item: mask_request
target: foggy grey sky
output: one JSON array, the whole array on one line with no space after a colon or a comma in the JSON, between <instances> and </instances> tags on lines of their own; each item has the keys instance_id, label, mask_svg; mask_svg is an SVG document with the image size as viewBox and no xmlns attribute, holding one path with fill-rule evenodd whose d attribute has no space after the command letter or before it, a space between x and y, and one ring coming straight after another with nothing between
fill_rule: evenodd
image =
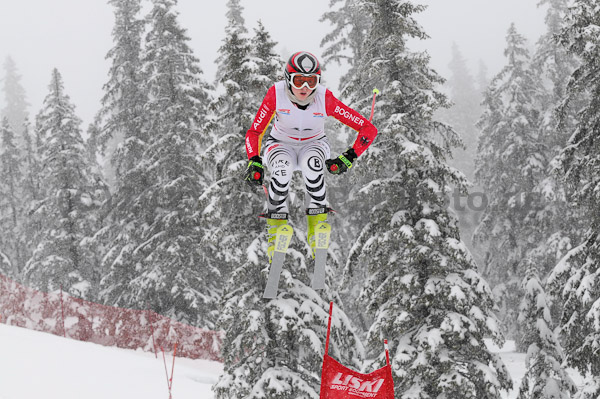
<instances>
[{"instance_id":1,"label":"foggy grey sky","mask_svg":"<svg viewBox=\"0 0 600 399\"><path fill-rule=\"evenodd\" d=\"M48 91L52 68L57 67L63 76L66 91L75 105L78 116L84 120L84 132L99 108L103 85L106 81L109 64L104 57L112 45L113 8L104 0L0 0L0 61L2 65L8 54L16 61L30 105L29 112L31 119L37 114ZM495 74L504 64L503 52L506 33L511 22L515 22L518 31L534 43L545 30L544 23L545 8L538 8L535 0L416 0L413 2L427 5L428 9L416 17L431 38L422 42L411 42L411 49L426 50L432 57L432 67L445 77L453 41L457 43L475 75L480 59L487 65L489 75ZM299 1L275 0L241 0L245 10L246 25L251 33L259 18L279 45L278 50L284 54L300 50L311 51L319 57L321 53L320 40L331 29L325 24L318 21L329 6L329 0L302 0L303 13L298 12ZM216 68L214 62L224 34L226 1L179 0L180 23L188 32L195 54L200 60L207 81L213 82ZM337 66L331 66L327 71L326 80L335 93L337 89L339 75ZM1 68L0 79L5 74ZM4 100L2 95L0 107Z\"/></svg>"}]
</instances>

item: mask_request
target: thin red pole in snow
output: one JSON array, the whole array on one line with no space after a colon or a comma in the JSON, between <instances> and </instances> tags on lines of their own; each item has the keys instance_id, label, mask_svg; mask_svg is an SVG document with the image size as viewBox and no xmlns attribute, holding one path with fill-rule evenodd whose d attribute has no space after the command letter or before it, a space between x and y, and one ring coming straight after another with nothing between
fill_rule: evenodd
<instances>
[{"instance_id":1,"label":"thin red pole in snow","mask_svg":"<svg viewBox=\"0 0 600 399\"><path fill-rule=\"evenodd\" d=\"M171 389L172 388L174 372L175 359L177 351L177 347L178 345L179 344L175 343L174 348L173 359L171 375L169 385L169 389Z\"/></svg>"},{"instance_id":2,"label":"thin red pole in snow","mask_svg":"<svg viewBox=\"0 0 600 399\"><path fill-rule=\"evenodd\" d=\"M329 315L327 331L326 339L325 352L326 356L328 353L329 344L330 338L330 333L332 317L333 301L331 301L330 304Z\"/></svg>"},{"instance_id":3,"label":"thin red pole in snow","mask_svg":"<svg viewBox=\"0 0 600 399\"><path fill-rule=\"evenodd\" d=\"M61 311L62 319L63 335L66 339L65 320L64 314L63 295L63 288L61 284L60 289L60 295Z\"/></svg>"},{"instance_id":4,"label":"thin red pole in snow","mask_svg":"<svg viewBox=\"0 0 600 399\"><path fill-rule=\"evenodd\" d=\"M165 355L163 347L161 345L161 349L163 357L163 361L165 369L165 372L167 380L168 387L169 393L169 399L173 398L172 397L171 392L171 387L169 383L169 378L167 368Z\"/></svg>"},{"instance_id":5,"label":"thin red pole in snow","mask_svg":"<svg viewBox=\"0 0 600 399\"><path fill-rule=\"evenodd\" d=\"M166 359L164 349L161 345L162 356L163 354L163 360L168 387L169 393L169 399L172 399L172 387L174 371L175 359L176 354L177 350L177 343L175 343L173 357L172 369L170 378L167 368Z\"/></svg>"}]
</instances>

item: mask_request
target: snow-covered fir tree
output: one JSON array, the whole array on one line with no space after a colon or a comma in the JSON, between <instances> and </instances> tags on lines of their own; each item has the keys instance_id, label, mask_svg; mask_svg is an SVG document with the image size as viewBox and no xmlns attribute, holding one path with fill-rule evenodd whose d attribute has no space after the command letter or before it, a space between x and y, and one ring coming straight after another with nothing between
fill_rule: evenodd
<instances>
[{"instance_id":1,"label":"snow-covered fir tree","mask_svg":"<svg viewBox=\"0 0 600 399\"><path fill-rule=\"evenodd\" d=\"M250 59L253 73L250 76L254 81L251 86L248 94L258 99L265 94L269 87L283 75L283 61L280 56L276 53L275 48L277 44L272 38L270 33L266 29L261 21L258 21L257 26L254 30L254 35L250 41ZM257 104L254 100L252 104Z\"/></svg>"},{"instance_id":2,"label":"snow-covered fir tree","mask_svg":"<svg viewBox=\"0 0 600 399\"><path fill-rule=\"evenodd\" d=\"M543 89L539 93L539 101L542 112L540 119L539 140L545 144L546 159L554 160L566 145L575 127L577 119L577 112L582 106L583 98L575 98L567 109L560 107L565 97L566 86L570 76L577 66L577 61L573 54L568 53L567 49L557 43L556 36L563 29L569 1L565 0L545 0L541 3L548 6L546 17L547 32L538 40L532 62L532 67L537 75L543 77ZM574 246L580 241L581 223L584 219L580 207L574 207L567 199L567 187L564 181L556 176L561 174L556 169L559 162L549 161L545 175L536 184L534 191L539 197L544 198L544 208L539 211L537 228L541 233L540 241L531 256L540 271L542 277L546 277L559 260Z\"/></svg>"},{"instance_id":3,"label":"snow-covered fir tree","mask_svg":"<svg viewBox=\"0 0 600 399\"><path fill-rule=\"evenodd\" d=\"M9 274L12 270L12 266L8 257L0 250L0 273L5 274Z\"/></svg>"},{"instance_id":4,"label":"snow-covered fir tree","mask_svg":"<svg viewBox=\"0 0 600 399\"><path fill-rule=\"evenodd\" d=\"M204 169L204 178L209 183L200 200L206 228L202 244L217 269L221 270L226 281L230 272L239 266L239 259L243 258L246 250L255 236L252 232L262 231L263 227L257 216L262 210L252 205L264 203L264 193L252 190L243 183L242 176L247 163L244 144L245 134L251 123L265 93L277 74L272 56L274 44L266 32L259 33L267 40L261 43L254 41L254 47L248 37L239 0L230 0L227 4L227 12L228 24L225 29L225 37L218 53L217 90L222 92L212 104L215 119L210 123L211 145L202 155L202 162L211 167Z\"/></svg>"},{"instance_id":5,"label":"snow-covered fir tree","mask_svg":"<svg viewBox=\"0 0 600 399\"><path fill-rule=\"evenodd\" d=\"M215 112L220 132L226 134L234 134L243 136L253 119L257 108L260 103L260 98L251 98L247 94L247 89L250 85L250 78L253 74L253 66L250 60L251 50L251 43L248 37L244 19L242 15L243 9L239 0L227 0L227 17L228 23L225 29L225 37L221 46L218 51L216 81L217 88L221 88L224 92L216 98L212 106Z\"/></svg>"},{"instance_id":6,"label":"snow-covered fir tree","mask_svg":"<svg viewBox=\"0 0 600 399\"><path fill-rule=\"evenodd\" d=\"M93 164L94 164L99 176L103 175L102 174L102 168L98 163L99 145L98 140L100 132L99 118L95 118L94 122L89 125L87 131L86 150L89 157Z\"/></svg>"},{"instance_id":7,"label":"snow-covered fir tree","mask_svg":"<svg viewBox=\"0 0 600 399\"><path fill-rule=\"evenodd\" d=\"M323 59L322 67L323 71L323 83L327 77L327 68L344 67L345 74L340 78L339 87L342 95L336 94L341 100L347 103L348 94L342 91L356 72L356 68L360 65L363 45L371 18L361 7L361 2L356 0L332 0L329 5L330 9L321 16L320 20L329 22L332 26L332 30L322 39L321 43ZM362 223L362 217L356 218L365 214L362 209L351 208L348 202L350 194L357 184L357 177L355 173L348 173L328 180L328 200L331 205L342 217L333 218L330 222L332 226L332 231L330 251L336 252L340 259L346 258ZM328 138L332 154L344 152L353 139L355 132L335 120L327 120L325 128L329 131ZM363 309L355 306L349 306L347 310L349 316L358 328L362 339L366 333L367 325ZM356 300L357 291L342 288L340 294L345 302L352 303ZM352 277L357 281L363 281L366 277L366 270L361 273L357 273Z\"/></svg>"},{"instance_id":8,"label":"snow-covered fir tree","mask_svg":"<svg viewBox=\"0 0 600 399\"><path fill-rule=\"evenodd\" d=\"M530 68L530 60L525 38L516 31L516 26L512 23L508 31L505 53L507 64L494 78L484 100L484 111L478 124L481 129L478 157L476 163L476 178L487 196L488 204L483 213L481 222L475 233L475 244L481 246L484 252L484 275L492 283L497 298L502 301L501 318L504 324L514 327L521 295L520 284L525 272L524 263L531 251L544 238L537 219L544 206L544 198L534 193L535 188L545 175L548 163L546 148L539 140L539 100L540 81Z\"/></svg>"},{"instance_id":9,"label":"snow-covered fir tree","mask_svg":"<svg viewBox=\"0 0 600 399\"><path fill-rule=\"evenodd\" d=\"M1 207L6 211L6 205L11 202L9 215L0 209L0 217L6 222L9 216L11 227L8 231L12 233L6 236L1 241L11 241L11 250L5 248L6 255L10 258L13 269L12 277L20 280L20 274L30 256L36 241L32 239L38 231L34 226L30 226L30 218L26 217L35 198L32 180L36 180L40 170L37 166L31 169L31 161L38 157L32 148L29 135L30 131L27 109L29 105L26 96L16 65L10 55L5 59L4 66L3 89L5 107L1 110L0 115L7 120L8 125L4 124L3 133L0 138L8 141L0 146L0 151L3 165L0 170L3 175L0 179L1 192L0 199Z\"/></svg>"},{"instance_id":10,"label":"snow-covered fir tree","mask_svg":"<svg viewBox=\"0 0 600 399\"><path fill-rule=\"evenodd\" d=\"M542 137L554 153L563 149L577 120L575 107L582 104L583 99L577 98L578 104L572 104L569 115L565 115L559 120L557 108L565 98L567 86L570 77L579 64L577 58L564 47L557 42L557 36L565 26L565 20L568 9L569 0L543 0L539 3L548 7L545 19L547 30L536 43L536 49L532 59L532 66L538 75L544 76L544 85L545 89L541 98L542 108L545 112L541 125Z\"/></svg>"},{"instance_id":11,"label":"snow-covered fir tree","mask_svg":"<svg viewBox=\"0 0 600 399\"><path fill-rule=\"evenodd\" d=\"M144 89L144 82L141 71L141 44L145 23L140 16L141 0L110 0L109 2L114 8L115 21L112 33L114 45L105 57L112 62L108 74L109 78L103 89L102 107L95 121L98 130L96 139L101 153L105 160L104 168L108 181L113 185L117 198L125 190L144 190L139 186L133 187L127 175L136 169L139 160L143 153L147 139L144 135L147 131L142 127L143 121L142 115L147 95Z\"/></svg>"},{"instance_id":12,"label":"snow-covered fir tree","mask_svg":"<svg viewBox=\"0 0 600 399\"><path fill-rule=\"evenodd\" d=\"M8 118L9 123L17 139L16 143L20 148L23 143L22 133L23 127L28 117L27 109L29 105L26 99L26 94L24 89L21 84L21 77L18 72L15 62L9 55L5 60L4 65L4 70L5 74L3 80L3 87L5 102L5 106L0 113L0 116Z\"/></svg>"},{"instance_id":13,"label":"snow-covered fir tree","mask_svg":"<svg viewBox=\"0 0 600 399\"><path fill-rule=\"evenodd\" d=\"M445 84L449 92L449 98L452 102L451 108L440 110L440 119L454 128L460 136L465 148L455 148L450 164L465 174L470 180L474 180L474 163L476 154L478 137L479 132L475 125L480 112L481 94L477 89L464 57L457 44L453 43L451 60L449 64L450 76Z\"/></svg>"},{"instance_id":14,"label":"snow-covered fir tree","mask_svg":"<svg viewBox=\"0 0 600 399\"><path fill-rule=\"evenodd\" d=\"M144 106L142 127L147 141L142 144L143 153L128 155L138 157L138 168L129 184L142 184L135 196L125 199L131 202L125 207L125 218L118 218L123 228L106 258L109 270L102 281L102 295L108 303L131 307L149 306L157 312L197 326L213 327L218 293L215 288L217 273L206 265L205 254L199 249L201 212L196 203L203 190L201 177L202 167L197 156L205 126L206 107L208 103L208 85L204 82L198 60L193 54L188 44L189 40L184 29L179 26L175 0L154 0L148 18L150 26L142 59L142 71L148 100Z\"/></svg>"},{"instance_id":15,"label":"snow-covered fir tree","mask_svg":"<svg viewBox=\"0 0 600 399\"><path fill-rule=\"evenodd\" d=\"M370 24L372 20L371 16L361 8L361 2L356 0L334 0L330 2L330 9L321 16L320 20L329 22L332 26L332 30L322 39L321 44L323 48L323 82L327 80L327 68L344 67L345 74L340 77L339 88L342 92L340 98L344 103L348 94L343 92L344 88L350 81L361 61L361 57L364 49L363 45ZM357 227L361 225L347 216L363 214L360 210L348 208L347 203L350 193L357 183L356 174L351 173L342 175L328 181L328 199L333 208L345 217L334 218L331 222L332 229L333 252L339 244L339 258L345 258L351 247L358 232ZM335 120L327 120L326 127L329 132L328 137L332 153L345 151L348 145L353 140L355 132ZM361 330L366 330L363 313L359 308L352 307L348 310L350 316L356 324L362 326ZM352 300L353 293L348 291L340 292L345 300ZM357 280L361 281L362 277L356 276ZM363 109L363 114L368 111Z\"/></svg>"},{"instance_id":16,"label":"snow-covered fir tree","mask_svg":"<svg viewBox=\"0 0 600 399\"><path fill-rule=\"evenodd\" d=\"M102 201L98 208L96 216L97 220L97 231L95 235L86 241L86 245L94 246L94 251L88 254L95 258L89 260L98 266L92 271L92 280L100 283L104 273L102 266L105 256L108 251L105 245L107 241L101 239L107 237L107 226L111 226L111 220L109 216L111 210L112 200L112 196L109 185L106 180L105 174L105 170L99 161L99 146L98 142L100 126L97 117L94 122L88 126L87 133L87 140L84 141L86 152L86 156L89 161L91 175L95 180L94 184L98 192L98 196ZM101 302L101 298L97 294L95 301Z\"/></svg>"},{"instance_id":17,"label":"snow-covered fir tree","mask_svg":"<svg viewBox=\"0 0 600 399\"><path fill-rule=\"evenodd\" d=\"M563 310L561 321L563 345L567 354L567 363L589 377L576 398L587 399L600 397L600 359L597 355L597 349L600 345L600 287L598 279L600 260L600 241L598 237L600 222L600 201L598 165L600 161L600 149L597 137L600 120L600 80L597 73L600 56L600 42L598 38L598 27L600 23L600 2L576 0L569 10L564 27L559 37L562 44L580 59L581 65L576 68L568 83L564 108L580 97L586 98L583 108L578 112L575 130L559 158L559 167L568 186L570 195L568 199L572 205L580 208L585 216L582 242L568 252L555 267L549 279L553 292L561 295Z\"/></svg>"},{"instance_id":18,"label":"snow-covered fir tree","mask_svg":"<svg viewBox=\"0 0 600 399\"><path fill-rule=\"evenodd\" d=\"M41 239L36 248L24 271L24 275L29 286L46 291L54 291L62 286L65 291L82 298L95 299L98 282L93 280L94 270L99 266L93 263L93 247L88 241L97 229L96 211L100 204L101 193L95 185L96 179L91 173L80 126L81 121L75 114L75 109L65 91L60 73L54 68L48 93L37 117L36 129L41 138L40 150L42 167L39 171L42 195L36 208L34 216L39 222Z\"/></svg>"},{"instance_id":19,"label":"snow-covered fir tree","mask_svg":"<svg viewBox=\"0 0 600 399\"><path fill-rule=\"evenodd\" d=\"M563 399L571 398L571 394L577 391L575 384L563 366L564 354L557 335L553 327L551 312L551 304L548 297L538 276L538 271L534 265L530 263L521 287L524 293L517 322L525 326L521 346L527 348L526 364L527 369L519 390L519 399L544 399L548 398Z\"/></svg>"},{"instance_id":20,"label":"snow-covered fir tree","mask_svg":"<svg viewBox=\"0 0 600 399\"><path fill-rule=\"evenodd\" d=\"M14 269L9 271L11 276L18 277L26 262L25 255L24 212L24 204L21 199L22 195L23 168L21 162L21 152L17 147L15 133L7 117L3 117L0 123L0 231L11 232L10 234L0 234L0 249L8 258Z\"/></svg>"},{"instance_id":21,"label":"snow-covered fir tree","mask_svg":"<svg viewBox=\"0 0 600 399\"><path fill-rule=\"evenodd\" d=\"M93 150L99 153L104 164L104 177L113 190L107 195L101 211L102 228L94 238L95 245L103 256L102 270L110 270L114 262L120 262L129 265L129 269L124 266L120 278L123 284L133 278L133 273L126 274L124 270L132 270L128 248L136 242L141 242L143 204L138 201L149 185L149 177L140 161L143 157L148 143L148 137L144 125L143 110L147 97L144 87L141 69L141 45L144 23L140 16L140 0L112 0L109 4L113 5L115 20L112 32L114 45L108 52L107 57L111 62L108 81L103 87L104 93L101 102L102 106L90 128L90 140L94 140L96 144ZM108 304L115 304L116 298L102 295L101 300ZM96 153L91 158L96 159Z\"/></svg>"},{"instance_id":22,"label":"snow-covered fir tree","mask_svg":"<svg viewBox=\"0 0 600 399\"><path fill-rule=\"evenodd\" d=\"M114 273L108 278L125 285L134 278L135 263L131 254L137 243L143 242L141 236L145 220L142 196L149 186L150 179L141 163L148 145L148 136L144 125L143 108L147 101L147 94L142 83L141 60L141 43L144 24L140 18L140 0L114 0L110 3L114 8L115 21L112 33L114 45L106 56L111 62L108 81L104 86L104 95L102 99L102 106L94 122L96 126L93 132L96 136L99 152L106 159L105 172L108 181L113 183L112 194L104 204L102 212L108 216L104 226L95 237L97 246L105 254L102 269ZM119 303L118 295L106 295L113 288L105 278L103 285L102 300L108 304ZM116 276L116 264L120 265L120 275Z\"/></svg>"},{"instance_id":23,"label":"snow-covered fir tree","mask_svg":"<svg viewBox=\"0 0 600 399\"><path fill-rule=\"evenodd\" d=\"M320 370L326 333L328 303L322 298L330 298L339 304L331 279L327 279L327 290L318 294L308 286L313 266L303 227L305 217L303 209L294 203L290 217L295 230L295 237L289 249L277 299L267 301L262 298L269 266L266 253L267 245L265 222L257 218L265 201L262 190L251 189L241 180L246 163L244 137L267 90L282 74L283 63L275 54L273 41L260 23L252 39L247 39L240 1L228 1L228 24L224 41L219 51L217 83L224 93L214 104L218 125L214 130L214 144L203 156L215 168L210 171L211 186L202 197L212 234L203 243L218 248L217 258L227 278L219 327L226 332L223 345L224 373L214 388L217 398L243 397L248 398L318 398ZM362 347L344 313L338 307L335 314L334 341L336 346L333 355L357 368Z\"/></svg>"},{"instance_id":24,"label":"snow-covered fir tree","mask_svg":"<svg viewBox=\"0 0 600 399\"><path fill-rule=\"evenodd\" d=\"M293 244L289 249L279 285L279 292L276 299L266 300L262 298L267 273L266 260L267 256L266 233L255 238L246 252L244 263L232 273L227 284L219 326L227 332L223 344L224 371L214 388L216 399L241 398L249 399L270 398L314 399L319 397L320 376L326 336L326 331L329 305L323 298L329 298L337 305L342 302L331 287L336 287L329 272L324 292L317 294L308 284L313 265L307 253L311 250L305 240L299 244ZM335 306L333 316L330 355L352 368L359 369L364 351L350 321L342 310ZM305 234L296 232L295 237ZM302 216L301 211L294 216Z\"/></svg>"},{"instance_id":25,"label":"snow-covered fir tree","mask_svg":"<svg viewBox=\"0 0 600 399\"><path fill-rule=\"evenodd\" d=\"M478 89L470 72L465 59L457 44L453 42L452 51L452 56L449 66L450 74L445 86L452 104L450 108L443 108L436 113L435 118L453 127L461 137L463 145L453 149L453 154L449 164L465 174L470 181L474 181L474 173L479 131L476 126L477 119L480 114L481 108L482 93ZM456 192L452 195L451 205L453 210L458 214L461 236L469 249L473 254L476 260L480 260L481 257L473 245L472 240L473 233L478 225L481 214L481 204L470 203L467 198ZM468 189L474 196L481 192L481 187L473 186Z\"/></svg>"},{"instance_id":26,"label":"snow-covered fir tree","mask_svg":"<svg viewBox=\"0 0 600 399\"><path fill-rule=\"evenodd\" d=\"M449 105L446 97L434 88L444 81L429 67L429 58L426 54L409 52L405 43L410 39L422 39L427 37L413 16L425 8L408 1L390 0L360 1L362 12L373 19L364 43L363 56L345 91L357 109L368 111L373 86L384 88L375 116L380 134L352 171L361 177L353 198L354 209L364 210L366 223L360 223L360 233L346 265L346 279L352 283L352 275L365 270L368 277L357 287L361 290L359 307L373 315L367 338L367 349L374 366L386 364L380 344L384 338L389 339L397 397L425 398L438 397L500 398L500 391L511 387L510 378L500 358L487 350L482 338L487 335L500 343L502 338L493 310L493 297L487 284L478 273L472 257L460 239L456 220L448 211L444 195L448 193L452 184L464 191L466 182L464 176L445 164L450 151L459 141L455 132L448 126L434 121L433 111Z\"/></svg>"},{"instance_id":27,"label":"snow-covered fir tree","mask_svg":"<svg viewBox=\"0 0 600 399\"><path fill-rule=\"evenodd\" d=\"M364 48L363 44L370 24L372 20L369 15L364 13L359 0L330 0L330 10L324 13L320 18L321 22L327 21L333 26L333 30L324 37L321 42L321 47L326 47L323 52L323 56L324 66L328 65L333 66L332 62L336 62L339 66L343 63L347 63L348 68L346 74L340 78L341 82L347 81L354 73L362 54ZM338 3L343 3L339 8Z\"/></svg>"},{"instance_id":28,"label":"snow-covered fir tree","mask_svg":"<svg viewBox=\"0 0 600 399\"><path fill-rule=\"evenodd\" d=\"M483 94L486 90L490 82L490 80L488 77L488 69L484 62L480 60L478 65L478 69L476 78L477 88L481 95L483 96Z\"/></svg>"},{"instance_id":29,"label":"snow-covered fir tree","mask_svg":"<svg viewBox=\"0 0 600 399\"><path fill-rule=\"evenodd\" d=\"M32 129L30 124L26 121L22 132L23 140L22 159L21 164L23 169L22 176L21 196L20 200L23 206L25 216L23 221L24 225L24 240L25 244L23 248L25 259L29 260L38 242L40 242L41 226L42 219L33 216L41 203L42 184L41 177L39 172L42 168L41 151L41 141L39 132L35 129Z\"/></svg>"}]
</instances>

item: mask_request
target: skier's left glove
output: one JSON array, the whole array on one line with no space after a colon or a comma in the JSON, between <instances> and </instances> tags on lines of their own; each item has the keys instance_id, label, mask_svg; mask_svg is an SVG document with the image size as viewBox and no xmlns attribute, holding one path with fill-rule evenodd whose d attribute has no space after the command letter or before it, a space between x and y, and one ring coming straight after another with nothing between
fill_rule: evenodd
<instances>
[{"instance_id":1,"label":"skier's left glove","mask_svg":"<svg viewBox=\"0 0 600 399\"><path fill-rule=\"evenodd\" d=\"M338 175L343 173L352 167L354 160L356 160L357 156L353 148L349 148L339 156L334 159L326 160L326 167L330 173Z\"/></svg>"},{"instance_id":2,"label":"skier's left glove","mask_svg":"<svg viewBox=\"0 0 600 399\"><path fill-rule=\"evenodd\" d=\"M262 164L262 160L260 156L257 155L250 158L245 174L244 179L249 185L254 186L262 185L263 183L264 172L264 168Z\"/></svg>"}]
</instances>

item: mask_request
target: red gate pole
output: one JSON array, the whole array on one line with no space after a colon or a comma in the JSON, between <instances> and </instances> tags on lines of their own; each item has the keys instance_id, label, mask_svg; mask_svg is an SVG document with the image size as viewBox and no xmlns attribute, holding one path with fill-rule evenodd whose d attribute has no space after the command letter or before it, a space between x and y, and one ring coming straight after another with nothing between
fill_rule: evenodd
<instances>
[{"instance_id":1,"label":"red gate pole","mask_svg":"<svg viewBox=\"0 0 600 399\"><path fill-rule=\"evenodd\" d=\"M390 361L389 352L388 342L387 339L384 339L384 344L386 359L386 365L390 365Z\"/></svg>"},{"instance_id":2,"label":"red gate pole","mask_svg":"<svg viewBox=\"0 0 600 399\"><path fill-rule=\"evenodd\" d=\"M163 354L163 360L165 371L167 382L169 393L169 399L172 399L172 388L174 369L175 362L175 358L177 351L177 343L175 343L173 357L171 376L169 376L164 349L161 345L162 356Z\"/></svg>"},{"instance_id":3,"label":"red gate pole","mask_svg":"<svg viewBox=\"0 0 600 399\"><path fill-rule=\"evenodd\" d=\"M176 342L174 346L173 360L172 367L171 376L169 382L169 389L171 390L172 388L174 372L175 358L176 356L178 343Z\"/></svg>"},{"instance_id":4,"label":"red gate pole","mask_svg":"<svg viewBox=\"0 0 600 399\"><path fill-rule=\"evenodd\" d=\"M325 352L326 356L328 353L330 337L331 324L332 320L333 301L330 302L329 315L328 324L326 337Z\"/></svg>"},{"instance_id":5,"label":"red gate pole","mask_svg":"<svg viewBox=\"0 0 600 399\"><path fill-rule=\"evenodd\" d=\"M169 393L169 399L173 398L172 397L171 392L171 388L169 382L169 378L167 368L165 355L164 350L164 349L161 345L161 350L163 357L163 361L165 369L165 373L167 381Z\"/></svg>"}]
</instances>

